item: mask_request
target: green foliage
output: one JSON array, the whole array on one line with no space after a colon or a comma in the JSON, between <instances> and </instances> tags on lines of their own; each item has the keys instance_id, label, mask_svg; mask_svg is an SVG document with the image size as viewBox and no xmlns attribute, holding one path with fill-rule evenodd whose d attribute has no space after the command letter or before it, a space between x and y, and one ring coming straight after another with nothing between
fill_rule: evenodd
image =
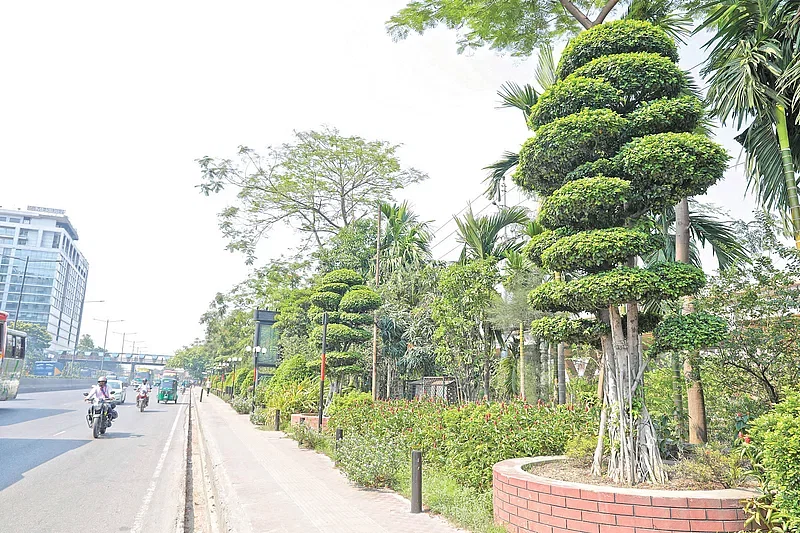
<instances>
[{"instance_id":1,"label":"green foliage","mask_svg":"<svg viewBox=\"0 0 800 533\"><path fill-rule=\"evenodd\" d=\"M231 407L239 414L249 414L251 410L252 404L252 398L243 397L239 396L232 399L231 403Z\"/></svg>"},{"instance_id":2,"label":"green foliage","mask_svg":"<svg viewBox=\"0 0 800 533\"><path fill-rule=\"evenodd\" d=\"M537 266L542 266L541 257L545 250L554 244L561 238L570 234L570 232L562 228L555 230L545 230L538 234L533 236L523 247L521 251L524 254Z\"/></svg>"},{"instance_id":3,"label":"green foliage","mask_svg":"<svg viewBox=\"0 0 800 533\"><path fill-rule=\"evenodd\" d=\"M323 453L329 453L333 448L333 437L324 431L320 432L317 428L313 428L304 424L292 424L288 429L289 435L298 442L298 446L319 451Z\"/></svg>"},{"instance_id":4,"label":"green foliage","mask_svg":"<svg viewBox=\"0 0 800 533\"><path fill-rule=\"evenodd\" d=\"M409 453L401 451L393 441L373 434L362 434L346 432L335 454L337 465L352 481L362 486L370 488L390 487L395 486L398 480L398 475L402 468L407 465Z\"/></svg>"},{"instance_id":5,"label":"green foliage","mask_svg":"<svg viewBox=\"0 0 800 533\"><path fill-rule=\"evenodd\" d=\"M760 450L760 462L764 468L768 489L775 490L775 503L795 521L800 522L800 392L794 391L786 395L785 401L776 405L774 410L756 419L752 424L750 434L754 443Z\"/></svg>"},{"instance_id":6,"label":"green foliage","mask_svg":"<svg viewBox=\"0 0 800 533\"><path fill-rule=\"evenodd\" d=\"M565 455L573 459L576 459L585 462L590 462L596 449L598 441L598 437L585 434L581 434L573 437L568 441L565 447Z\"/></svg>"},{"instance_id":7,"label":"green foliage","mask_svg":"<svg viewBox=\"0 0 800 533\"><path fill-rule=\"evenodd\" d=\"M364 282L364 277L353 270L347 269L337 269L339 270L334 270L324 275L321 280L322 284L341 283L349 286L362 285Z\"/></svg>"},{"instance_id":8,"label":"green foliage","mask_svg":"<svg viewBox=\"0 0 800 533\"><path fill-rule=\"evenodd\" d=\"M499 402L490 404L470 403L458 406L429 401L398 401L369 403L365 402L337 412L329 421L330 427L343 428L345 436L364 435L368 442L376 444L391 442L394 449L405 458L411 450L422 450L427 464L446 474L463 485L481 490L491 487L492 465L507 458L562 454L569 438L579 434L591 434L596 430L597 412L566 406L551 407L527 405L517 399L507 404Z\"/></svg>"},{"instance_id":9,"label":"green foliage","mask_svg":"<svg viewBox=\"0 0 800 533\"><path fill-rule=\"evenodd\" d=\"M312 253L312 257L318 261L320 272L330 272L344 269L364 276L368 276L373 267L376 250L377 234L377 225L372 217L352 222L338 230L324 245ZM332 283L328 281L323 277L323 284Z\"/></svg>"},{"instance_id":10,"label":"green foliage","mask_svg":"<svg viewBox=\"0 0 800 533\"><path fill-rule=\"evenodd\" d=\"M576 76L571 76L557 83L541 95L531 110L528 125L533 130L556 119L568 116L586 109L600 109L605 108L617 111L621 110L622 104L622 93L603 80Z\"/></svg>"},{"instance_id":11,"label":"green foliage","mask_svg":"<svg viewBox=\"0 0 800 533\"><path fill-rule=\"evenodd\" d=\"M539 221L544 227L552 229L564 227L577 231L599 228L605 228L622 225L627 215L625 205L630 196L630 182L617 178L598 176L580 179L568 182L543 200L539 212Z\"/></svg>"},{"instance_id":12,"label":"green foliage","mask_svg":"<svg viewBox=\"0 0 800 533\"><path fill-rule=\"evenodd\" d=\"M295 356L284 360L279 364L272 377L267 383L266 388L275 390L284 386L283 385L300 383L313 376L315 373L308 370L306 366L306 360L301 356Z\"/></svg>"},{"instance_id":13,"label":"green foliage","mask_svg":"<svg viewBox=\"0 0 800 533\"><path fill-rule=\"evenodd\" d=\"M319 307L315 306L311 306L308 311L308 317L313 324L321 325L323 322L323 315L327 312L328 320L329 323L337 323L341 321L341 315L338 311L326 311Z\"/></svg>"},{"instance_id":14,"label":"green foliage","mask_svg":"<svg viewBox=\"0 0 800 533\"><path fill-rule=\"evenodd\" d=\"M612 159L601 158L595 161L584 163L579 166L567 175L567 183L581 179L599 176L616 177L623 177L622 167L616 158Z\"/></svg>"},{"instance_id":15,"label":"green foliage","mask_svg":"<svg viewBox=\"0 0 800 533\"><path fill-rule=\"evenodd\" d=\"M740 487L744 478L745 466L740 453L732 453L731 450L719 449L712 446L703 446L693 450L691 457L678 462L675 469L677 474L698 483L709 484L718 488L727 489Z\"/></svg>"},{"instance_id":16,"label":"green foliage","mask_svg":"<svg viewBox=\"0 0 800 533\"><path fill-rule=\"evenodd\" d=\"M624 172L629 176L639 204L653 208L675 204L682 198L702 194L723 176L729 157L722 147L705 137L689 133L664 133L634 139L621 148L618 156Z\"/></svg>"},{"instance_id":17,"label":"green foliage","mask_svg":"<svg viewBox=\"0 0 800 533\"><path fill-rule=\"evenodd\" d=\"M337 315L337 321L353 327L359 326L370 325L374 322L373 316L368 313L361 313L339 312Z\"/></svg>"},{"instance_id":18,"label":"green foliage","mask_svg":"<svg viewBox=\"0 0 800 533\"><path fill-rule=\"evenodd\" d=\"M645 102L628 115L635 137L670 132L674 133L693 132L697 127L705 112L701 101L693 95L685 95L677 98L663 98L649 102Z\"/></svg>"},{"instance_id":19,"label":"green foliage","mask_svg":"<svg viewBox=\"0 0 800 533\"><path fill-rule=\"evenodd\" d=\"M588 343L595 343L601 335L609 333L609 327L603 323L590 319L572 319L562 315L543 317L533 321L530 327L531 334L535 337L543 338L551 342Z\"/></svg>"},{"instance_id":20,"label":"green foliage","mask_svg":"<svg viewBox=\"0 0 800 533\"><path fill-rule=\"evenodd\" d=\"M647 52L661 55L676 63L678 59L677 48L674 41L661 29L654 26L648 22L625 19L601 24L579 34L568 43L561 56L557 69L558 76L563 79L580 67L600 57L612 55L636 52Z\"/></svg>"},{"instance_id":21,"label":"green foliage","mask_svg":"<svg viewBox=\"0 0 800 533\"><path fill-rule=\"evenodd\" d=\"M629 110L641 103L666 97L674 98L686 89L687 83L686 76L671 59L657 54L640 52L601 56L576 70L574 75L585 77L602 79L623 94L624 107Z\"/></svg>"},{"instance_id":22,"label":"green foliage","mask_svg":"<svg viewBox=\"0 0 800 533\"><path fill-rule=\"evenodd\" d=\"M623 262L628 258L638 256L658 248L660 243L650 235L640 231L619 227L582 231L562 238L543 252L542 257L542 265L550 271L572 271L581 270L591 272L612 267Z\"/></svg>"},{"instance_id":23,"label":"green foliage","mask_svg":"<svg viewBox=\"0 0 800 533\"><path fill-rule=\"evenodd\" d=\"M531 190L544 195L549 195L564 184L566 175L586 162L612 156L628 138L629 122L617 113L606 109L585 110L551 122L539 128L536 135L525 142L521 148L519 164L514 175L515 182L524 189Z\"/></svg>"},{"instance_id":24,"label":"green foliage","mask_svg":"<svg viewBox=\"0 0 800 533\"><path fill-rule=\"evenodd\" d=\"M52 340L52 335L47 331L46 327L41 325L22 321L19 321L13 324L13 329L27 333L26 344L26 353L33 357L43 356L45 351L49 346Z\"/></svg>"},{"instance_id":25,"label":"green foliage","mask_svg":"<svg viewBox=\"0 0 800 533\"><path fill-rule=\"evenodd\" d=\"M319 285L316 289L317 292L330 292L339 294L343 295L347 292L349 288L348 284L344 283L336 282L331 283L323 283Z\"/></svg>"},{"instance_id":26,"label":"green foliage","mask_svg":"<svg viewBox=\"0 0 800 533\"><path fill-rule=\"evenodd\" d=\"M570 311L575 312L592 311L633 301L675 299L681 296L695 293L705 282L705 276L702 270L691 265L679 263L659 263L646 269L619 267L608 271L590 275L567 282L553 281L545 283L533 290L528 297L533 308L545 311Z\"/></svg>"},{"instance_id":27,"label":"green foliage","mask_svg":"<svg viewBox=\"0 0 800 533\"><path fill-rule=\"evenodd\" d=\"M338 413L347 412L348 410L357 408L359 409L373 404L372 396L370 393L357 391L352 391L348 393L335 396L327 412L329 416L334 416Z\"/></svg>"},{"instance_id":28,"label":"green foliage","mask_svg":"<svg viewBox=\"0 0 800 533\"><path fill-rule=\"evenodd\" d=\"M312 304L325 311L336 311L342 298L343 298L340 294L333 292L315 292L309 298Z\"/></svg>"},{"instance_id":29,"label":"green foliage","mask_svg":"<svg viewBox=\"0 0 800 533\"><path fill-rule=\"evenodd\" d=\"M336 324L332 323L327 325L327 344L329 348L343 348L351 344L365 341L371 338L371 334L363 329L355 328L342 324ZM318 346L321 346L323 329L323 326L315 326L311 333L311 337Z\"/></svg>"},{"instance_id":30,"label":"green foliage","mask_svg":"<svg viewBox=\"0 0 800 533\"><path fill-rule=\"evenodd\" d=\"M690 314L680 315L676 314L666 318L655 328L653 349L656 353L679 350L686 350L693 351L715 346L724 340L727 335L727 324L725 320L705 312L695 312Z\"/></svg>"},{"instance_id":31,"label":"green foliage","mask_svg":"<svg viewBox=\"0 0 800 533\"><path fill-rule=\"evenodd\" d=\"M300 382L284 382L273 385L271 381L266 384L259 383L257 390L257 404L273 410L280 410L282 423L289 420L292 413L304 413L315 410L318 403L319 387L319 381L314 378L308 378Z\"/></svg>"},{"instance_id":32,"label":"green foliage","mask_svg":"<svg viewBox=\"0 0 800 533\"><path fill-rule=\"evenodd\" d=\"M380 307L381 303L380 295L369 289L361 289L359 290L350 290L342 297L339 305L339 309L344 312L351 313L364 313L372 311Z\"/></svg>"}]
</instances>

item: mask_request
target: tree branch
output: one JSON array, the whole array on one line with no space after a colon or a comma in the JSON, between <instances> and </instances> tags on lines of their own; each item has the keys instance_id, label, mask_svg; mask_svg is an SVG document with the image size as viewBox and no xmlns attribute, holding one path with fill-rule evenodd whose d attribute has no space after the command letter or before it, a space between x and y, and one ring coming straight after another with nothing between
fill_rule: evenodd
<instances>
[{"instance_id":1,"label":"tree branch","mask_svg":"<svg viewBox=\"0 0 800 533\"><path fill-rule=\"evenodd\" d=\"M590 29L595 25L579 8L569 0L559 0L560 4L586 29ZM616 0L610 0L615 3L616 3Z\"/></svg>"},{"instance_id":2,"label":"tree branch","mask_svg":"<svg viewBox=\"0 0 800 533\"><path fill-rule=\"evenodd\" d=\"M609 0L602 9L598 16L592 25L598 25L603 23L605 19L617 4L619 0Z\"/></svg>"}]
</instances>

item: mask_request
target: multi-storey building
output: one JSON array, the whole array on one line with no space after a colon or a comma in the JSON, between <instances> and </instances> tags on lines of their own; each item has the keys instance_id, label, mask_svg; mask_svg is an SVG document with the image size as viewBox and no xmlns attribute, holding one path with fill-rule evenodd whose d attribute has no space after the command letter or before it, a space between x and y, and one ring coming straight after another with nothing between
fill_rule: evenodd
<instances>
[{"instance_id":1,"label":"multi-storey building","mask_svg":"<svg viewBox=\"0 0 800 533\"><path fill-rule=\"evenodd\" d=\"M78 239L78 234L63 210L27 206L26 210L0 208L0 309L9 313L9 323L13 324L19 307L19 321L43 325L52 336L51 351L72 350L77 344L88 273L88 262L74 244Z\"/></svg>"}]
</instances>

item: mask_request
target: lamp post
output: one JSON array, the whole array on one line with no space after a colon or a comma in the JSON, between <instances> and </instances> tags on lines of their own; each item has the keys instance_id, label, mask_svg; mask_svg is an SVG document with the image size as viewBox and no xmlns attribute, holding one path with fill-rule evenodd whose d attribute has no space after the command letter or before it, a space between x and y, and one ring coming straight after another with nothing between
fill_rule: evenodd
<instances>
[{"instance_id":1,"label":"lamp post","mask_svg":"<svg viewBox=\"0 0 800 533\"><path fill-rule=\"evenodd\" d=\"M227 360L231 363L232 363L233 373L233 379L232 392L231 394L232 398L235 398L236 375L236 363L242 361L242 358L238 357L232 357Z\"/></svg>"},{"instance_id":2,"label":"lamp post","mask_svg":"<svg viewBox=\"0 0 800 533\"><path fill-rule=\"evenodd\" d=\"M246 350L252 353L254 367L253 374L253 390L251 412L255 413L256 393L256 388L258 381L258 355L263 349L259 346L247 346Z\"/></svg>"},{"instance_id":3,"label":"lamp post","mask_svg":"<svg viewBox=\"0 0 800 533\"><path fill-rule=\"evenodd\" d=\"M102 373L104 364L105 354L107 351L107 340L109 325L111 323L124 322L124 319L116 320L104 319L106 320L98 319L94 319L95 321L102 322L106 323L104 339L103 348L103 352L101 360L100 370Z\"/></svg>"},{"instance_id":4,"label":"lamp post","mask_svg":"<svg viewBox=\"0 0 800 533\"><path fill-rule=\"evenodd\" d=\"M75 358L77 351L78 345L80 341L80 331L82 323L83 309L86 303L105 303L105 300L90 300L88 301L82 301L81 306L76 333L76 337L75 346L72 354L71 369L74 373L74 366Z\"/></svg>"}]
</instances>

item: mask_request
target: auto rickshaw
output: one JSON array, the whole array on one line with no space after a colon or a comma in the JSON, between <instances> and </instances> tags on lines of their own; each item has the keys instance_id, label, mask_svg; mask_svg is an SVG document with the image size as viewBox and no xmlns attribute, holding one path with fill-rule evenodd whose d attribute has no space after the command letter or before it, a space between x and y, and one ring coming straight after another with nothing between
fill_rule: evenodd
<instances>
[{"instance_id":1,"label":"auto rickshaw","mask_svg":"<svg viewBox=\"0 0 800 533\"><path fill-rule=\"evenodd\" d=\"M162 402L167 403L170 401L177 404L178 394L177 390L178 388L178 383L176 379L170 378L163 378L160 384L157 400L158 404Z\"/></svg>"}]
</instances>

